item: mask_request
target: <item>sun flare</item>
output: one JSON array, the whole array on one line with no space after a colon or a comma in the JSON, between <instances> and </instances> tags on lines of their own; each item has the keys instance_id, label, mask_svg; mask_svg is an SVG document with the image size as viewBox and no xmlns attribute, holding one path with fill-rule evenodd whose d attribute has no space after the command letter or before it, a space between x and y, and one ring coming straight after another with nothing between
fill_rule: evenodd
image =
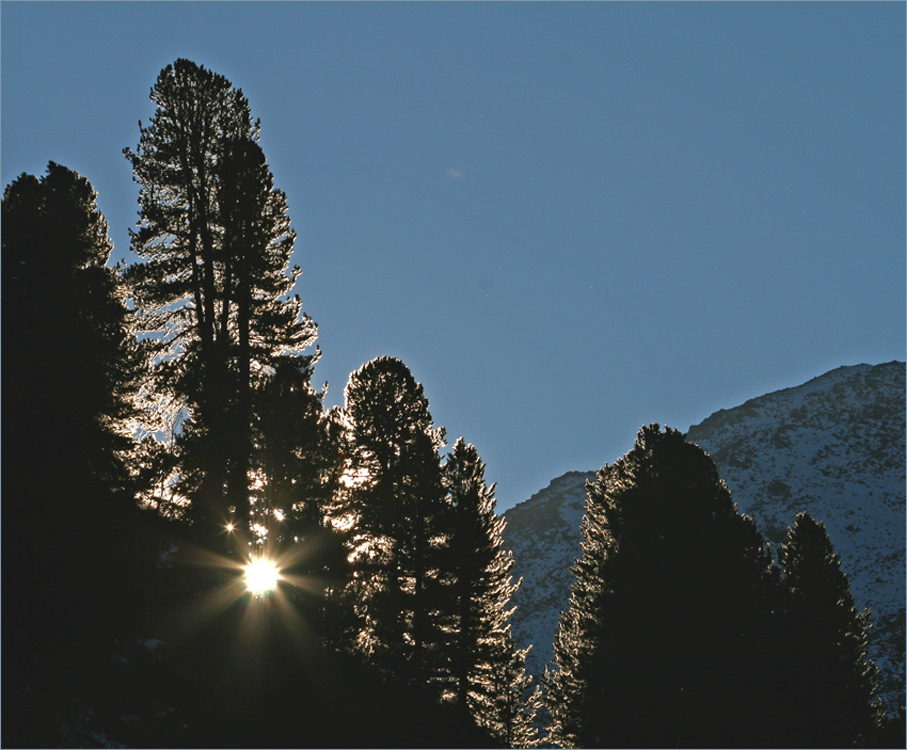
<instances>
[{"instance_id":1,"label":"sun flare","mask_svg":"<svg viewBox=\"0 0 907 750\"><path fill-rule=\"evenodd\" d=\"M262 557L251 559L245 568L245 581L247 589L255 596L263 596L276 588L280 575L277 567L272 560Z\"/></svg>"}]
</instances>

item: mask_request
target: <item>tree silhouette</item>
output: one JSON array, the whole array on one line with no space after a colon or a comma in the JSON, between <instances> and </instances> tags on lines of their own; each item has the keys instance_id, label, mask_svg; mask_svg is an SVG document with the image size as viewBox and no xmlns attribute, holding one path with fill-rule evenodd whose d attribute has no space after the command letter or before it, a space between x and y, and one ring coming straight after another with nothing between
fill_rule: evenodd
<instances>
[{"instance_id":1,"label":"tree silhouette","mask_svg":"<svg viewBox=\"0 0 907 750\"><path fill-rule=\"evenodd\" d=\"M126 493L130 490L129 470L123 458L131 446L127 423L135 414L129 400L138 378L141 356L130 329L130 318L116 270L106 267L112 248L105 220L96 206L96 194L88 181L73 171L51 162L43 179L24 174L6 188L3 200L3 226L4 306L9 324L4 326L5 374L8 391L18 396L5 402L4 423L16 426L17 442L6 447L22 451L22 459L65 462L79 476L90 477L107 491ZM50 429L39 415L53 416L60 429ZM60 367L65 368L65 380L61 381Z\"/></svg>"},{"instance_id":2,"label":"tree silhouette","mask_svg":"<svg viewBox=\"0 0 907 750\"><path fill-rule=\"evenodd\" d=\"M456 604L456 615L450 625L451 640L446 649L450 654L450 690L455 704L468 707L478 724L506 746L528 746L537 740L533 725L536 706L531 694L531 678L525 671L525 651L519 651L513 642L508 621L514 610L510 606L510 599L520 584L512 580L513 561L511 552L504 549L503 533L506 520L495 512L494 486L486 486L483 464L474 446L459 438L445 462L445 478L454 514L446 567Z\"/></svg>"},{"instance_id":3,"label":"tree silhouette","mask_svg":"<svg viewBox=\"0 0 907 750\"><path fill-rule=\"evenodd\" d=\"M260 124L252 121L248 100L225 78L182 58L162 70L150 95L157 108L147 127L140 124L141 137L136 151L124 149L140 187L140 226L132 235L132 251L144 260L130 267L127 274L143 333L150 334L157 358L151 375L152 391L183 410L179 438L177 481L168 488L192 500L188 515L204 536L212 537L223 526L232 506L238 519L248 519L252 436L251 400L255 381L270 374L281 359L298 356L315 341L316 325L302 313L299 297L287 298L299 274L298 267L288 272L295 234L290 227L284 194L277 189L258 143Z\"/></svg>"},{"instance_id":4,"label":"tree silhouette","mask_svg":"<svg viewBox=\"0 0 907 750\"><path fill-rule=\"evenodd\" d=\"M443 594L440 573L450 510L443 484L439 448L443 444L444 430L434 427L423 390L400 359L381 357L367 363L349 377L342 416L346 432L347 463L345 485L332 510L335 525L349 529L348 545L352 556L352 577L347 590L358 620L357 642L352 647L377 668L402 676L416 684L429 685L439 672L437 644L444 641L441 625L451 614L445 610L450 598Z\"/></svg>"},{"instance_id":5,"label":"tree silhouette","mask_svg":"<svg viewBox=\"0 0 907 750\"><path fill-rule=\"evenodd\" d=\"M785 582L786 657L780 686L789 702L788 747L852 747L870 745L882 725L883 713L875 696L875 683L878 670L865 654L870 612L857 613L847 579L824 525L805 513L800 513L779 552Z\"/></svg>"},{"instance_id":6,"label":"tree silhouette","mask_svg":"<svg viewBox=\"0 0 907 750\"><path fill-rule=\"evenodd\" d=\"M541 744L538 725L538 717L543 705L543 698L540 687L534 684L532 677L526 670L526 657L531 648L519 649L513 640L509 626L498 642L498 654L497 664L493 677L493 687L489 694L490 700L483 713L491 718L485 723L479 722L504 747L520 748L535 747Z\"/></svg>"},{"instance_id":7,"label":"tree silhouette","mask_svg":"<svg viewBox=\"0 0 907 750\"><path fill-rule=\"evenodd\" d=\"M551 740L560 745L582 747L763 746L762 718L753 707L771 705L771 687L764 668L768 656L773 575L768 551L750 519L739 515L710 458L676 431L651 425L641 429L633 449L612 465L605 465L589 485L585 517L582 523L583 555L575 564L569 609L562 615L554 646L556 668L545 676L548 709L552 715Z\"/></svg>"},{"instance_id":8,"label":"tree silhouette","mask_svg":"<svg viewBox=\"0 0 907 750\"><path fill-rule=\"evenodd\" d=\"M112 249L106 222L96 205L96 194L87 179L52 161L42 179L25 173L5 189L2 205L4 438L3 442L4 612L4 719L18 726L29 713L23 709L6 710L7 687L17 695L36 688L46 671L56 674L92 656L135 618L141 602L132 585L137 577L132 555L141 543L135 532L134 478L129 470L131 399L142 357L134 338L117 271L106 266Z\"/></svg>"}]
</instances>

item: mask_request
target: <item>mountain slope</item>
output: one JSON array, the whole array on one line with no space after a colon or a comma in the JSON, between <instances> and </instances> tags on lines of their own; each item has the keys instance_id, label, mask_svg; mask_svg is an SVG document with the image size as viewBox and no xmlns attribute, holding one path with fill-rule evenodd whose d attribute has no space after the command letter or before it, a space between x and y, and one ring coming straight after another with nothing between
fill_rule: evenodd
<instances>
[{"instance_id":1,"label":"mountain slope","mask_svg":"<svg viewBox=\"0 0 907 750\"><path fill-rule=\"evenodd\" d=\"M799 511L807 511L826 525L849 579L858 608L871 607L875 624L869 648L882 673L882 692L890 709L904 692L905 516L905 363L894 362L876 366L862 365L838 368L803 385L771 393L729 410L721 410L690 429L687 438L711 454L741 511L752 516L768 541L776 548ZM549 661L559 613L567 606L572 561L581 554L578 529L585 503L585 483L595 472L570 472L506 513L508 525L505 535L516 561L516 574L525 580L515 599L514 633L520 645L534 644L527 666L537 675Z\"/></svg>"}]
</instances>

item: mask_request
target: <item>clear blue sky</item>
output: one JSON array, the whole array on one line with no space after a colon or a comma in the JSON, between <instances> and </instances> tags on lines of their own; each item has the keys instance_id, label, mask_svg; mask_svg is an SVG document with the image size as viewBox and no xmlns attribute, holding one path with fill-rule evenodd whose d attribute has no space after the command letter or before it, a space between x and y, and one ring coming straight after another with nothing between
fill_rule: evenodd
<instances>
[{"instance_id":1,"label":"clear blue sky","mask_svg":"<svg viewBox=\"0 0 907 750\"><path fill-rule=\"evenodd\" d=\"M905 359L905 3L81 3L1 3L2 185L24 172L42 174L51 159L85 174L96 188L120 258L128 255L128 228L135 224L138 192L121 149L138 144L138 124L154 112L148 94L161 68L183 56L223 74L244 91L262 125L262 144L299 234L294 260L304 269L298 290L319 328L323 355L314 379L330 382L329 404L339 403L349 373L376 355L400 356L424 385L437 424L477 445L502 509L524 500L566 469L592 470L628 451L640 425L655 421L685 430L713 412L844 365Z\"/></svg>"}]
</instances>

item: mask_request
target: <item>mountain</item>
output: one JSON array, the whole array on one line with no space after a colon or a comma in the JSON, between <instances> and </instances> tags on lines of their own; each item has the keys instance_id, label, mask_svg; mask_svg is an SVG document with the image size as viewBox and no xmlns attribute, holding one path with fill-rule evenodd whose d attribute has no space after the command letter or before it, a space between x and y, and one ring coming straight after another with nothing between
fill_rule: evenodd
<instances>
[{"instance_id":1,"label":"mountain","mask_svg":"<svg viewBox=\"0 0 907 750\"><path fill-rule=\"evenodd\" d=\"M905 640L905 404L905 362L841 367L796 387L769 393L731 409L721 410L689 429L686 438L711 454L740 511L753 517L767 541L776 550L799 511L807 511L826 526L849 580L858 608L872 609L874 626L870 636L870 654L881 670L880 690L887 708L893 711L904 696ZM586 481L594 479L595 471L566 473L524 502L507 511L506 542L515 555L515 576L524 578L522 587L515 596L514 635L521 647L533 644L526 666L537 676L552 657L552 645L560 612L567 607L573 560L581 554L579 526L584 510Z\"/></svg>"}]
</instances>

